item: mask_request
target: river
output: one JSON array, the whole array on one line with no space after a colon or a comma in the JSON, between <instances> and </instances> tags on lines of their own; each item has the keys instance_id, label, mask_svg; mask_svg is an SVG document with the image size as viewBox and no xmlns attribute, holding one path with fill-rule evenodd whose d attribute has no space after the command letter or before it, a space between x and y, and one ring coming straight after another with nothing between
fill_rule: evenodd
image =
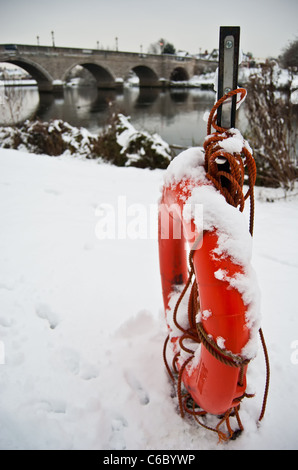
<instances>
[{"instance_id":1,"label":"river","mask_svg":"<svg viewBox=\"0 0 298 470\"><path fill-rule=\"evenodd\" d=\"M106 125L110 116L114 112L121 112L131 117L131 122L137 129L146 130L151 133L157 132L168 144L184 147L202 145L206 134L206 116L213 106L215 99L215 93L209 90L173 88L164 90L158 89L144 89L128 86L121 91L107 90L98 90L94 87L65 87L63 93L57 96L50 94L39 94L37 87L7 87L5 92L9 99L4 99L2 90L2 105L0 109L0 125L6 125L11 124L12 120L19 122L29 119L39 118L43 121L48 121L52 119L61 119L77 127L84 127L94 133L100 132ZM245 121L244 112L240 110L238 127L243 131Z\"/></svg>"}]
</instances>

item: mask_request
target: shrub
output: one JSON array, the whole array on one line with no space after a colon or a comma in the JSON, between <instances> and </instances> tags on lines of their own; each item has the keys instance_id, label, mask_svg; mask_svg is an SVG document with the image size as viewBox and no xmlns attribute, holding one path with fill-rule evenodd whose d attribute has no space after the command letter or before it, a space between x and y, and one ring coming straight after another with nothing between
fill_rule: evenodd
<instances>
[{"instance_id":1,"label":"shrub","mask_svg":"<svg viewBox=\"0 0 298 470\"><path fill-rule=\"evenodd\" d=\"M27 144L33 149L35 153L46 154L52 156L57 156L62 154L67 150L67 145L62 136L65 131L65 127L62 122L60 128L57 126L46 125L39 121L37 121L27 127L26 131L27 135Z\"/></svg>"},{"instance_id":2,"label":"shrub","mask_svg":"<svg viewBox=\"0 0 298 470\"><path fill-rule=\"evenodd\" d=\"M101 159L118 166L133 166L141 168L166 168L172 157L169 145L156 134L152 135L146 132L137 131L123 114L113 114L105 130L99 136L92 134L83 128L76 128L61 120L46 122L37 121L33 122L27 121L21 126L0 128L0 134L1 146L5 148L24 149L35 154L46 154L52 156L59 156L66 152L75 155L83 156L89 159Z\"/></svg>"},{"instance_id":3,"label":"shrub","mask_svg":"<svg viewBox=\"0 0 298 470\"><path fill-rule=\"evenodd\" d=\"M287 190L292 188L297 177L297 151L296 146L297 128L294 124L296 118L294 107L290 98L291 83L289 82L283 91L277 91L277 84L281 70L274 64L268 64L262 68L262 72L250 76L247 88L246 108L248 112L249 124L249 138L254 149L254 154L258 171L257 184L267 186L276 187L280 186Z\"/></svg>"},{"instance_id":4,"label":"shrub","mask_svg":"<svg viewBox=\"0 0 298 470\"><path fill-rule=\"evenodd\" d=\"M168 165L172 157L172 153L168 144L157 134L152 135L147 132L142 131L138 131L133 127L129 121L129 119L122 114L115 115L116 123L116 131L117 141L122 148L121 153L127 157L126 166L133 166L141 168L147 168L154 169L158 168L165 169Z\"/></svg>"}]
</instances>

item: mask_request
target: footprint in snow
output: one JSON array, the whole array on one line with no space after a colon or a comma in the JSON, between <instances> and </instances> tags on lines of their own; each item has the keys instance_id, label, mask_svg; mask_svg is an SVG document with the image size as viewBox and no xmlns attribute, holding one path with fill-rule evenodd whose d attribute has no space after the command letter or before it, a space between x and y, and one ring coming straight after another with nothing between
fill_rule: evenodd
<instances>
[{"instance_id":1,"label":"footprint in snow","mask_svg":"<svg viewBox=\"0 0 298 470\"><path fill-rule=\"evenodd\" d=\"M47 320L51 329L55 329L58 326L59 322L58 316L51 309L47 304L43 304L41 303L36 306L36 315L42 319Z\"/></svg>"},{"instance_id":2,"label":"footprint in snow","mask_svg":"<svg viewBox=\"0 0 298 470\"><path fill-rule=\"evenodd\" d=\"M131 388L134 392L135 391L138 397L139 401L141 405L147 405L150 401L149 397L147 393L143 388L139 381L138 380L131 371L126 370L124 373L124 376L128 384Z\"/></svg>"},{"instance_id":3,"label":"footprint in snow","mask_svg":"<svg viewBox=\"0 0 298 470\"><path fill-rule=\"evenodd\" d=\"M47 399L37 402L34 406L34 408L39 411L45 412L46 413L61 414L65 414L66 412L66 403L62 400L45 400Z\"/></svg>"},{"instance_id":4,"label":"footprint in snow","mask_svg":"<svg viewBox=\"0 0 298 470\"><path fill-rule=\"evenodd\" d=\"M53 188L45 188L44 191L49 194L51 194L57 196L61 195L61 192L60 191Z\"/></svg>"},{"instance_id":5,"label":"footprint in snow","mask_svg":"<svg viewBox=\"0 0 298 470\"><path fill-rule=\"evenodd\" d=\"M73 349L69 348L64 348L60 350L59 355L59 359L64 368L72 374L77 376L80 372L80 356L79 352Z\"/></svg>"},{"instance_id":6,"label":"footprint in snow","mask_svg":"<svg viewBox=\"0 0 298 470\"><path fill-rule=\"evenodd\" d=\"M0 318L0 326L5 327L3 328L8 328L12 326L13 326L14 322L14 320L13 319L2 316Z\"/></svg>"},{"instance_id":7,"label":"footprint in snow","mask_svg":"<svg viewBox=\"0 0 298 470\"><path fill-rule=\"evenodd\" d=\"M86 362L82 362L80 369L80 377L85 380L87 380L96 379L99 375L99 369L97 365Z\"/></svg>"},{"instance_id":8,"label":"footprint in snow","mask_svg":"<svg viewBox=\"0 0 298 470\"><path fill-rule=\"evenodd\" d=\"M109 444L111 449L114 450L124 450L126 449L126 445L125 440L123 434L124 428L128 427L128 423L124 417L119 415L113 418L111 423L111 427L112 433L109 439Z\"/></svg>"},{"instance_id":9,"label":"footprint in snow","mask_svg":"<svg viewBox=\"0 0 298 470\"><path fill-rule=\"evenodd\" d=\"M58 359L60 364L62 364L63 368L72 374L78 376L82 379L87 381L92 379L96 379L100 374L99 368L96 364L92 364L82 359L80 352L74 349L65 347L60 350L58 354Z\"/></svg>"}]
</instances>

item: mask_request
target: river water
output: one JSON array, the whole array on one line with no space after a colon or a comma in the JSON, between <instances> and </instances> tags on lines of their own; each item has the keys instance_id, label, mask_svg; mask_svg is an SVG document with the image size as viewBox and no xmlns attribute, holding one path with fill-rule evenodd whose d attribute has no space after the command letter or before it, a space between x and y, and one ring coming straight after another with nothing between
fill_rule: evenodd
<instances>
[{"instance_id":1,"label":"river water","mask_svg":"<svg viewBox=\"0 0 298 470\"><path fill-rule=\"evenodd\" d=\"M146 130L151 133L157 132L168 144L185 147L198 145L202 145L206 134L206 118L215 101L215 92L206 90L174 88L165 90L157 89L144 89L128 86L121 91L107 90L98 90L94 87L66 87L62 94L57 96L50 94L39 94L37 87L7 87L5 93L9 97L4 99L2 90L2 104L0 108L0 125L9 125L12 121L21 122L28 118L32 119L38 118L45 122L54 119L61 119L77 127L84 127L94 133L100 132L106 125L109 118L113 112L122 112L131 117L131 122L137 129ZM240 108L238 126L242 132L245 121L244 113Z\"/></svg>"}]
</instances>

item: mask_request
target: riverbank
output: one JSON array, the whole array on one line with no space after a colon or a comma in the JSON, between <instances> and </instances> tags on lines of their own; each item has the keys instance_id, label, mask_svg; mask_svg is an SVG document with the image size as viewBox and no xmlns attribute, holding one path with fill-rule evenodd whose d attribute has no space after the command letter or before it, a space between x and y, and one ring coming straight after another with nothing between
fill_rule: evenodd
<instances>
[{"instance_id":1,"label":"riverbank","mask_svg":"<svg viewBox=\"0 0 298 470\"><path fill-rule=\"evenodd\" d=\"M73 155L90 159L96 159L102 162L108 162L117 166L130 166L153 169L157 168L166 169L173 156L170 146L157 134L151 134L145 131L139 131L131 124L130 119L122 114L113 114L110 119L104 131L98 135L93 134L84 128L77 128L61 120L54 120L49 122L33 121L26 121L22 126L6 127L0 127L0 147L56 157L63 155Z\"/></svg>"}]
</instances>

